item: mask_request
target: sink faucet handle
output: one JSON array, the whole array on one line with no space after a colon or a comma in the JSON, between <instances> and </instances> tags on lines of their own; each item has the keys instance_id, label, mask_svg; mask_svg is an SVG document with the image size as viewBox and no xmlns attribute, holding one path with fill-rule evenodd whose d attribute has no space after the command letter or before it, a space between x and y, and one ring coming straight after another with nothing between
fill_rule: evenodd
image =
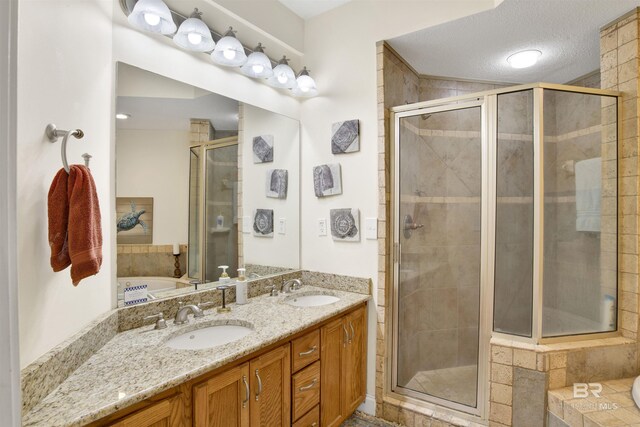
<instances>
[{"instance_id":1,"label":"sink faucet handle","mask_svg":"<svg viewBox=\"0 0 640 427\"><path fill-rule=\"evenodd\" d=\"M166 320L164 318L163 312L158 312L160 313L143 318L144 321L152 319L156 319L156 323L154 329L158 330L167 328Z\"/></svg>"},{"instance_id":2,"label":"sink faucet handle","mask_svg":"<svg viewBox=\"0 0 640 427\"><path fill-rule=\"evenodd\" d=\"M279 292L276 285L271 281L269 281L269 284L266 289L270 291L270 296L274 297L277 296L278 296Z\"/></svg>"},{"instance_id":3,"label":"sink faucet handle","mask_svg":"<svg viewBox=\"0 0 640 427\"><path fill-rule=\"evenodd\" d=\"M208 307L215 305L215 303L213 302L204 302L197 304L197 307L203 310ZM196 314L194 314L194 317L202 317L204 316L204 312L202 310L200 313Z\"/></svg>"}]
</instances>

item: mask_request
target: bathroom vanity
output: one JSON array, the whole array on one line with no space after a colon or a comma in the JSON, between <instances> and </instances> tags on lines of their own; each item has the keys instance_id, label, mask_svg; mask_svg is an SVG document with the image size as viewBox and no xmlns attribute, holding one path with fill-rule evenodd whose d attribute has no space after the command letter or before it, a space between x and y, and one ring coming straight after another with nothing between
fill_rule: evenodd
<instances>
[{"instance_id":1,"label":"bathroom vanity","mask_svg":"<svg viewBox=\"0 0 640 427\"><path fill-rule=\"evenodd\" d=\"M275 296L263 295L251 298L248 305L232 305L231 313L217 313L215 308L206 310L202 318L192 318L186 325L174 325L173 320L167 320L168 328L157 330L151 324L118 333L39 403L26 414L23 425L92 426L256 426L339 426L364 401L366 390L367 306L370 295L304 285L301 291ZM179 350L170 346L177 336L197 337L195 332L208 328L231 325L250 328L251 333L234 341L208 348ZM296 304L312 304L318 302L335 301L316 306Z\"/></svg>"}]
</instances>

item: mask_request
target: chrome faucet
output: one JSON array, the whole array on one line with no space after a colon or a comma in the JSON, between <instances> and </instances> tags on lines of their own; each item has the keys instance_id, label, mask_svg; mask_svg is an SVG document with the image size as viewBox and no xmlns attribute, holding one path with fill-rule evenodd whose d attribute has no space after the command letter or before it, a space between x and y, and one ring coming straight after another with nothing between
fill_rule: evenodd
<instances>
[{"instance_id":1,"label":"chrome faucet","mask_svg":"<svg viewBox=\"0 0 640 427\"><path fill-rule=\"evenodd\" d=\"M252 272L247 275L247 277L248 279L261 278L262 276L254 272Z\"/></svg>"},{"instance_id":2,"label":"chrome faucet","mask_svg":"<svg viewBox=\"0 0 640 427\"><path fill-rule=\"evenodd\" d=\"M200 318L204 316L203 308L213 305L213 303L201 303L197 305L191 304L185 306L183 302L179 302L179 308L174 319L174 325L181 325L189 322L188 315L191 310L195 318Z\"/></svg>"},{"instance_id":3,"label":"chrome faucet","mask_svg":"<svg viewBox=\"0 0 640 427\"><path fill-rule=\"evenodd\" d=\"M302 283L300 279L291 279L286 281L285 281L282 286L282 292L285 293L290 293L293 291L298 290L302 287Z\"/></svg>"}]
</instances>

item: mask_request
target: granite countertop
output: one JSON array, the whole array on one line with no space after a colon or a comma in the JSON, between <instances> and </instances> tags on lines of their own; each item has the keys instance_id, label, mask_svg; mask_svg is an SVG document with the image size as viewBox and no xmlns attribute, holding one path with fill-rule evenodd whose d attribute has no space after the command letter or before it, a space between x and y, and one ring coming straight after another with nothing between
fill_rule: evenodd
<instances>
[{"instance_id":1,"label":"granite countertop","mask_svg":"<svg viewBox=\"0 0 640 427\"><path fill-rule=\"evenodd\" d=\"M340 301L325 306L300 308L284 303L284 299L291 296L280 294L277 298L265 295L249 299L249 303L245 305L231 304L231 313L219 314L214 308L205 310L205 317L194 320L190 314L190 324L176 326L168 319L168 329L154 330L152 325L119 333L94 354L51 393L23 416L23 426L79 426L98 420L117 411L259 350L369 300L370 295L305 286L294 295L315 294L327 294L339 297ZM169 339L188 331L215 324L251 324L254 331L238 341L205 350L176 350L162 344Z\"/></svg>"},{"instance_id":2,"label":"granite countertop","mask_svg":"<svg viewBox=\"0 0 640 427\"><path fill-rule=\"evenodd\" d=\"M640 411L633 400L631 393L634 377L614 380L593 382L587 387L587 397L574 393L573 386L549 391L548 396L548 405L550 425L557 426L599 426L603 427L640 426ZM597 384L601 385L601 391Z\"/></svg>"}]
</instances>

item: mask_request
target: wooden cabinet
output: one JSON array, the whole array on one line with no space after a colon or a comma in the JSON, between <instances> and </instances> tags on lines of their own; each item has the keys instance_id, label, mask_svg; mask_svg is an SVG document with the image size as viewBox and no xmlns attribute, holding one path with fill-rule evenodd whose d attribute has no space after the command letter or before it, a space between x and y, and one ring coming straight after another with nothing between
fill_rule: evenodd
<instances>
[{"instance_id":1,"label":"wooden cabinet","mask_svg":"<svg viewBox=\"0 0 640 427\"><path fill-rule=\"evenodd\" d=\"M194 427L237 427L260 426L283 426L290 425L290 367L289 344L275 349L244 364L226 371L213 377L204 383L195 386L193 393Z\"/></svg>"},{"instance_id":2,"label":"wooden cabinet","mask_svg":"<svg viewBox=\"0 0 640 427\"><path fill-rule=\"evenodd\" d=\"M321 423L322 427L338 426L364 401L366 390L366 331L367 325L366 307L362 307L326 325L321 330L321 401L320 405L321 417Z\"/></svg>"},{"instance_id":3,"label":"wooden cabinet","mask_svg":"<svg viewBox=\"0 0 640 427\"><path fill-rule=\"evenodd\" d=\"M215 376L204 383L195 386L193 390L194 418L194 427L248 427L250 423L250 402L251 394L249 382L249 362Z\"/></svg>"},{"instance_id":4,"label":"wooden cabinet","mask_svg":"<svg viewBox=\"0 0 640 427\"><path fill-rule=\"evenodd\" d=\"M289 344L287 344L250 361L251 385L252 395L251 400L251 426L286 426L290 425L291 396L290 391L291 370Z\"/></svg>"},{"instance_id":5,"label":"wooden cabinet","mask_svg":"<svg viewBox=\"0 0 640 427\"><path fill-rule=\"evenodd\" d=\"M366 303L350 312L324 321L255 353L243 357L225 367L218 368L92 423L91 427L287 427L339 426L364 401L366 389L366 346L367 328Z\"/></svg>"},{"instance_id":6,"label":"wooden cabinet","mask_svg":"<svg viewBox=\"0 0 640 427\"><path fill-rule=\"evenodd\" d=\"M114 424L111 424L112 427L183 427L184 416L183 415L183 404L180 394L153 404L139 411L127 416Z\"/></svg>"}]
</instances>

